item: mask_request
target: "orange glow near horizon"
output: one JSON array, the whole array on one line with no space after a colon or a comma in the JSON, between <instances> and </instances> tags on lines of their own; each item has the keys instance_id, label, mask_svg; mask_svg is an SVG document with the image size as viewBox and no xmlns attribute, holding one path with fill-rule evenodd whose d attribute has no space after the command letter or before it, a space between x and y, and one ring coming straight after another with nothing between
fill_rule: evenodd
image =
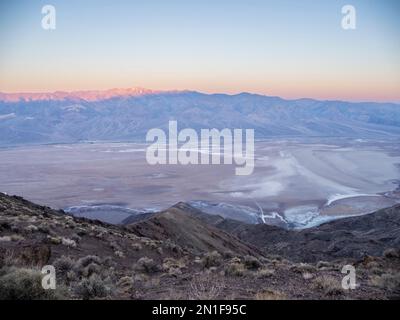
<instances>
[{"instance_id":1,"label":"orange glow near horizon","mask_svg":"<svg viewBox=\"0 0 400 320\"><path fill-rule=\"evenodd\" d=\"M311 98L322 100L400 102L400 4L399 0L369 1L354 0L358 16L357 28L345 31L341 25L343 0L319 1L296 1L266 0L243 1L147 1L112 0L84 1L78 6L69 1L53 0L57 13L57 29L50 31L42 29L41 0L26 1L11 1L0 9L0 92L11 93L98 90L139 87L155 90L191 90L200 92L233 94L247 92L292 99Z\"/></svg>"},{"instance_id":2,"label":"orange glow near horizon","mask_svg":"<svg viewBox=\"0 0 400 320\"><path fill-rule=\"evenodd\" d=\"M26 92L31 93L65 91L108 90L108 89L138 87L150 89L167 91L174 90L186 90L197 91L210 94L216 93L235 94L246 92L271 96L277 96L287 99L312 98L319 100L369 101L384 102L400 102L400 82L380 81L370 81L366 80L348 83L342 83L338 81L318 81L314 79L300 81L296 79L287 80L279 79L272 80L256 78L250 80L239 76L235 78L243 81L231 77L230 80L214 78L210 82L207 78L187 79L183 81L168 79L167 77L153 78L137 80L119 79L99 74L94 80L84 76L76 77L65 77L61 79L43 78L32 84L30 80L20 77L13 82L11 78L5 79L0 75L0 92L7 93L17 93ZM73 80L79 78L79 81Z\"/></svg>"}]
</instances>

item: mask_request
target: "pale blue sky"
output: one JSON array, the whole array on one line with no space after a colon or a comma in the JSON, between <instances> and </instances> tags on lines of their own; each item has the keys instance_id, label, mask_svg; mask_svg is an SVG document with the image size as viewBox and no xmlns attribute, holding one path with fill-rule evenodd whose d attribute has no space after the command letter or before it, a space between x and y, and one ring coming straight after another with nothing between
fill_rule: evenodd
<instances>
[{"instance_id":1,"label":"pale blue sky","mask_svg":"<svg viewBox=\"0 0 400 320\"><path fill-rule=\"evenodd\" d=\"M248 91L288 97L307 97L358 100L400 101L400 0L275 0L231 1L149 0L143 1L107 0L50 0L44 1L24 0L0 1L0 92L96 89L139 86L155 89L190 89L209 92L235 92ZM41 7L46 4L55 5L57 12L57 30L47 32L41 28ZM357 30L346 31L341 28L341 7L348 3L357 8Z\"/></svg>"}]
</instances>

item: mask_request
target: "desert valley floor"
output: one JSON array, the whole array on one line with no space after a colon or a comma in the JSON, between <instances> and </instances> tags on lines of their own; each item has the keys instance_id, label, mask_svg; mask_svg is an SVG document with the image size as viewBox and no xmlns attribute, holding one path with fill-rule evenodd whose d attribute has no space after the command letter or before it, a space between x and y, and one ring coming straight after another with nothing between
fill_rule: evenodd
<instances>
[{"instance_id":1,"label":"desert valley floor","mask_svg":"<svg viewBox=\"0 0 400 320\"><path fill-rule=\"evenodd\" d=\"M400 202L399 190L400 182L400 150L398 141L340 140L297 140L273 140L256 142L254 175L236 176L234 167L230 165L207 165L187 166L177 165L149 166L145 160L146 145L137 143L108 143L104 142L7 148L0 149L0 192L19 195L37 203L42 204L114 223L118 223L131 214L167 208L183 200L209 213L214 213L248 222L258 222L302 228L314 225L340 217L368 213Z\"/></svg>"}]
</instances>

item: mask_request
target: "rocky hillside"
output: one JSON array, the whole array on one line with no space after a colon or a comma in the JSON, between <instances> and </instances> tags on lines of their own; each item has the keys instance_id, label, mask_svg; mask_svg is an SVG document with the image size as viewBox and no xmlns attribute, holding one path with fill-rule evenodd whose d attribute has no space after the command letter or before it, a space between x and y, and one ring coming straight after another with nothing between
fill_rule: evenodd
<instances>
[{"instance_id":1,"label":"rocky hillside","mask_svg":"<svg viewBox=\"0 0 400 320\"><path fill-rule=\"evenodd\" d=\"M260 256L260 250L250 247L235 237L200 220L194 215L187 211L188 205L181 203L165 211L154 215L140 222L129 224L127 228L139 236L143 236L162 241L171 240L178 245L189 248L192 253L199 254L205 252L216 251L223 253L228 252L235 255L245 255Z\"/></svg>"},{"instance_id":2,"label":"rocky hillside","mask_svg":"<svg viewBox=\"0 0 400 320\"><path fill-rule=\"evenodd\" d=\"M277 254L294 261L313 262L320 260L332 260L340 258L351 258L360 259L366 255L379 256L388 248L400 248L400 205L391 208L380 210L372 214L356 217L346 218L326 223L317 227L296 231L291 231L263 224L255 225L245 224L234 220L218 219L211 220L207 217L201 218L210 222L215 226L230 233L247 242L257 246L266 253Z\"/></svg>"},{"instance_id":3,"label":"rocky hillside","mask_svg":"<svg viewBox=\"0 0 400 320\"><path fill-rule=\"evenodd\" d=\"M215 218L211 219L197 210L181 204L163 212L147 216L126 226L122 227L70 216L63 212L36 205L21 198L0 194L0 299L350 299L386 299L399 297L400 269L399 251L395 241L391 242L381 239L382 243L393 244L394 248L387 248L383 253L376 251L377 256L366 255L356 259L352 256L306 263L294 255L296 262L292 261L289 250L280 253L282 242L275 241L271 247L264 243L256 249L256 243L246 244L243 231L222 226L233 222L222 219L216 224ZM44 290L41 286L41 266L50 264L55 266L57 278L57 290ZM343 264L355 265L357 272L357 289L349 291L343 290L341 286ZM391 218L383 215L379 218L382 224L374 228L386 228L383 220ZM320 247L314 246L309 255L318 254ZM353 234L362 237L362 232L358 229ZM370 236L377 231L365 232L364 236ZM388 237L393 237L394 232L390 231ZM366 221L364 230L369 229ZM295 247L299 244L289 243Z\"/></svg>"}]
</instances>

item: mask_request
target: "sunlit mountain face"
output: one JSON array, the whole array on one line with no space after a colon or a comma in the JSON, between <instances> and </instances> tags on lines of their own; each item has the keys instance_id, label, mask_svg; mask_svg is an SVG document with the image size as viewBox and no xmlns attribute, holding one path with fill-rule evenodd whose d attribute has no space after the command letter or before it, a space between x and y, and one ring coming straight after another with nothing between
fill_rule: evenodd
<instances>
[{"instance_id":1,"label":"sunlit mountain face","mask_svg":"<svg viewBox=\"0 0 400 320\"><path fill-rule=\"evenodd\" d=\"M135 88L131 89L115 89L104 91L89 91L42 93L0 94L0 145L10 145L28 143L49 143L74 142L91 140L122 141L129 140L144 141L147 131L152 128L167 128L169 119L176 120L181 128L191 128L198 130L205 128L253 128L258 139L273 137L324 137L395 138L400 135L400 106L392 103L354 103L339 101L321 101L309 99L285 100L281 98L245 93L235 95L219 94L207 94L191 91L160 91Z\"/></svg>"}]
</instances>

